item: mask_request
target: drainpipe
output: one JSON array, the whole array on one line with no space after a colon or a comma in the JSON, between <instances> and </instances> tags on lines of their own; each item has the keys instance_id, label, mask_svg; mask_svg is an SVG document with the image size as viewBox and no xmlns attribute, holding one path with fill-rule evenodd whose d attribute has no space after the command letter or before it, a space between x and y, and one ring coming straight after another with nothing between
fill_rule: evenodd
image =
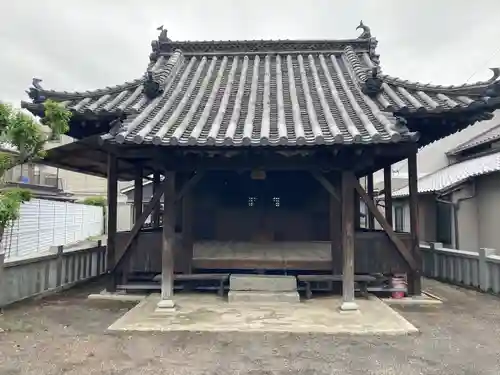
<instances>
[{"instance_id":1,"label":"drainpipe","mask_svg":"<svg viewBox=\"0 0 500 375\"><path fill-rule=\"evenodd\" d=\"M476 197L476 183L473 179L472 184L472 193L468 196L458 198L455 202L442 199L440 198L445 194L440 194L435 197L436 201L442 203L450 205L452 209L453 217L454 239L456 249L460 249L459 244L458 218L458 211L462 202ZM458 188L445 193L448 194L452 193L460 189Z\"/></svg>"}]
</instances>

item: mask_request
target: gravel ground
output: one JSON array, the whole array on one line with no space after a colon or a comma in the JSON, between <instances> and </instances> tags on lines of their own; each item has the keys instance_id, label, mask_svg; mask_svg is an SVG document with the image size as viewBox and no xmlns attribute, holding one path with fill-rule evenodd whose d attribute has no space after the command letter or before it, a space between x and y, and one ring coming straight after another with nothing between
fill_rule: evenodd
<instances>
[{"instance_id":1,"label":"gravel ground","mask_svg":"<svg viewBox=\"0 0 500 375\"><path fill-rule=\"evenodd\" d=\"M75 289L43 300L20 304L5 311L0 318L0 326L6 331L0 334L0 375L99 374L192 374L305 374L396 374L401 375L430 374L498 374L500 367L500 299L427 280L426 289L447 300L443 306L407 307L398 309L404 316L421 330L421 334L403 337L359 337L315 335L224 333L106 334L105 329L131 306L113 302L86 301L87 294L102 289L98 284Z\"/></svg>"}]
</instances>

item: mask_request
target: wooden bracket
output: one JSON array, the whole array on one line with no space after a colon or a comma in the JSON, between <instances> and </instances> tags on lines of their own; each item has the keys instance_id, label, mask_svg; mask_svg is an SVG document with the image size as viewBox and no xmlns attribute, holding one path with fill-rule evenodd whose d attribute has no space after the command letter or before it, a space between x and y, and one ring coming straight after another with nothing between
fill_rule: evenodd
<instances>
[{"instance_id":1,"label":"wooden bracket","mask_svg":"<svg viewBox=\"0 0 500 375\"><path fill-rule=\"evenodd\" d=\"M341 201L339 195L336 190L334 186L328 180L324 175L317 171L310 171L312 175L329 193L336 199L340 202Z\"/></svg>"},{"instance_id":2,"label":"wooden bracket","mask_svg":"<svg viewBox=\"0 0 500 375\"><path fill-rule=\"evenodd\" d=\"M352 178L352 183L359 195L366 205L371 213L379 223L388 236L407 263L411 269L414 271L419 269L418 265L415 259L410 251L393 230L391 226L387 221L379 210L378 210L373 201L359 183L353 176Z\"/></svg>"}]
</instances>

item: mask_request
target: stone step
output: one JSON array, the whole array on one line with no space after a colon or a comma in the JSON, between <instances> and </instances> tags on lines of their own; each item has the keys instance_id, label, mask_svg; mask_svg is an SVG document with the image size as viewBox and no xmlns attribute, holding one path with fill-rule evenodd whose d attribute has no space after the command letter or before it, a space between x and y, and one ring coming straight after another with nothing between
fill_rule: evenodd
<instances>
[{"instance_id":1,"label":"stone step","mask_svg":"<svg viewBox=\"0 0 500 375\"><path fill-rule=\"evenodd\" d=\"M229 291L228 296L228 303L249 303L253 302L258 303L300 303L300 297L298 292L273 292L251 291Z\"/></svg>"},{"instance_id":2,"label":"stone step","mask_svg":"<svg viewBox=\"0 0 500 375\"><path fill-rule=\"evenodd\" d=\"M229 285L231 291L251 291L274 292L293 292L297 290L297 282L295 276L269 275L243 275L233 274L230 276Z\"/></svg>"}]
</instances>

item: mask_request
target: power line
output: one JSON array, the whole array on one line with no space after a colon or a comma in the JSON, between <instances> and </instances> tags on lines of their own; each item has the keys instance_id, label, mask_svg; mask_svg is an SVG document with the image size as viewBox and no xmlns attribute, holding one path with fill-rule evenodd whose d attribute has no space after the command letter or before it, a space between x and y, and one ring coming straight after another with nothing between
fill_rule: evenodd
<instances>
[{"instance_id":1,"label":"power line","mask_svg":"<svg viewBox=\"0 0 500 375\"><path fill-rule=\"evenodd\" d=\"M467 84L473 76L475 76L480 69L484 69L488 67L491 61L500 53L500 49L499 49L490 56L490 58L483 63L480 68L476 69L469 77L466 81Z\"/></svg>"}]
</instances>

